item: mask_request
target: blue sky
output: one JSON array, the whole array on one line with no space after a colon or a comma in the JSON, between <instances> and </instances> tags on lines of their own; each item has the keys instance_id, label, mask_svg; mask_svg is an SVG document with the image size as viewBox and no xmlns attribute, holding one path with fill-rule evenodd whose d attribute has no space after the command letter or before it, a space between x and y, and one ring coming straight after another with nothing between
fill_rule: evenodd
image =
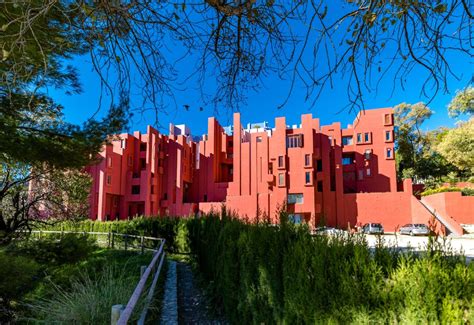
<instances>
[{"instance_id":1,"label":"blue sky","mask_svg":"<svg viewBox=\"0 0 474 325\"><path fill-rule=\"evenodd\" d=\"M297 84L288 103L281 109L277 108L285 98L290 84L288 80L281 80L270 74L264 81L264 86L259 91L247 93L248 99L240 108L243 123L267 121L272 125L275 117L286 116L288 124L300 124L300 114L312 113L314 117L320 118L322 124L329 124L336 121L340 121L344 127L354 119L356 112L342 110L348 102L346 91L347 81L341 76L336 75L335 85L334 89L325 88L315 106L311 108L304 100L306 93L301 84ZM161 132L167 132L167 123L187 124L194 135L199 135L207 132L207 117L216 116L223 126L231 124L232 120L232 110L221 108L207 107L200 102L200 95L192 81L184 91L175 91L174 98L176 105L171 103L167 109L167 114L159 113L158 118L162 127ZM100 85L99 78L92 70L89 57L78 57L71 63L78 68L83 89L83 93L66 96L63 92L49 89L49 94L58 102L63 105L66 121L74 123L82 123L94 113L98 106L100 95ZM421 69L414 69L408 77L407 86L403 90L398 85L392 95L393 75L387 74L380 86L377 93L365 93L365 108L391 107L403 102L415 103L429 99L421 97L420 90L426 75ZM424 130L432 129L442 126L453 127L456 121L448 117L446 107L456 90L464 88L471 80L474 71L472 63L465 56L461 59L456 56L448 56L452 69L462 78L458 80L452 77L448 78L449 93L444 95L441 91L429 105L435 113L423 126ZM142 116L135 115L129 123L128 133L136 130L145 131L147 124L153 124L155 119L150 111ZM180 67L176 67L179 74L187 75L192 64L192 56L188 62L182 62ZM212 88L216 81L209 77L207 87ZM141 98L137 95L131 98L132 102L140 102ZM103 105L100 115L105 113L107 105ZM184 108L184 104L191 105L187 112ZM171 50L177 49L177 44ZM203 111L198 110L202 105Z\"/></svg>"}]
</instances>

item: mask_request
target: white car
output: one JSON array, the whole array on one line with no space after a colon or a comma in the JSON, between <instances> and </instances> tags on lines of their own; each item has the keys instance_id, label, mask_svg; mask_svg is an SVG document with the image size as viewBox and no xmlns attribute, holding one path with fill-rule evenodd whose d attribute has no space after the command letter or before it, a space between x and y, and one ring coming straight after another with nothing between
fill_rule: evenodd
<instances>
[{"instance_id":1,"label":"white car","mask_svg":"<svg viewBox=\"0 0 474 325\"><path fill-rule=\"evenodd\" d=\"M399 233L413 236L418 235L429 235L430 231L428 227L424 224L407 224L400 228Z\"/></svg>"}]
</instances>

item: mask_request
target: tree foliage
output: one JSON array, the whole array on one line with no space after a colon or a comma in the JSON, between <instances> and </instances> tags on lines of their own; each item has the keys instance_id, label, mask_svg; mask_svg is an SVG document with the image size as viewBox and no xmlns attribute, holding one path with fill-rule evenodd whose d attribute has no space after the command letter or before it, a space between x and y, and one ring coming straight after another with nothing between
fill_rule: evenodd
<instances>
[{"instance_id":1,"label":"tree foliage","mask_svg":"<svg viewBox=\"0 0 474 325\"><path fill-rule=\"evenodd\" d=\"M464 89L456 92L455 96L449 104L447 109L451 117L456 117L460 114L467 114L471 115L474 114L474 86L469 86Z\"/></svg>"},{"instance_id":2,"label":"tree foliage","mask_svg":"<svg viewBox=\"0 0 474 325\"><path fill-rule=\"evenodd\" d=\"M441 141L436 147L440 154L449 162L466 173L470 174L474 174L474 118L469 119L471 120L462 123L457 127L450 130L443 136Z\"/></svg>"}]
</instances>

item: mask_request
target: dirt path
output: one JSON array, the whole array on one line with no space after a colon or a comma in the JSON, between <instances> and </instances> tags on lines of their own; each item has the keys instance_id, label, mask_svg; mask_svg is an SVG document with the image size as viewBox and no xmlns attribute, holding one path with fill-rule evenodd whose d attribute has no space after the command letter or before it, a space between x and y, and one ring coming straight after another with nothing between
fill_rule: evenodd
<instances>
[{"instance_id":1,"label":"dirt path","mask_svg":"<svg viewBox=\"0 0 474 325\"><path fill-rule=\"evenodd\" d=\"M197 284L191 267L187 264L183 263L177 263L178 289L178 315L179 324L228 324L216 316L202 291Z\"/></svg>"}]
</instances>

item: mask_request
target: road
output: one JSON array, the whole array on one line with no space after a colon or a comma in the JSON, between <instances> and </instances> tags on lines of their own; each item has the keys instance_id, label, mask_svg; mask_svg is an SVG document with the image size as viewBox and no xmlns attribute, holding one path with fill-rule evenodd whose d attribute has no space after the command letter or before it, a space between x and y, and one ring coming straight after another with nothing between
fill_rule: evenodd
<instances>
[{"instance_id":1,"label":"road","mask_svg":"<svg viewBox=\"0 0 474 325\"><path fill-rule=\"evenodd\" d=\"M421 251L426 250L428 242L428 236L415 236L387 234L382 236L385 245L391 247L396 246L402 249L409 248L413 248L414 250ZM449 247L457 253L463 253L466 257L468 261L474 260L474 238L465 236L463 237L445 237L446 243L446 247ZM373 235L366 235L366 238L370 247L375 247L377 240L377 236ZM444 241L441 237L437 239L440 243Z\"/></svg>"}]
</instances>

